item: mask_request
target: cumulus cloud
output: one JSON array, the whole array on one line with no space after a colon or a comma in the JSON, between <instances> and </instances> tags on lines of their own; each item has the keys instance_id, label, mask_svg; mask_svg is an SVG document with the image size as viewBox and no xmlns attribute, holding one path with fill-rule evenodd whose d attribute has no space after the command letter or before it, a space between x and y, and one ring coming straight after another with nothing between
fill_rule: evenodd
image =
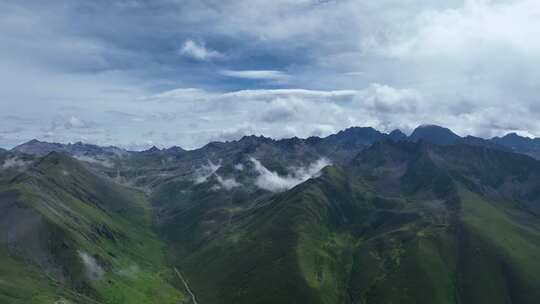
<instances>
[{"instance_id":1,"label":"cumulus cloud","mask_svg":"<svg viewBox=\"0 0 540 304\"><path fill-rule=\"evenodd\" d=\"M367 88L359 92L356 97L361 103L376 113L400 113L413 111L417 110L423 100L422 94L413 89L398 89L385 85L375 83L369 85Z\"/></svg>"},{"instance_id":2,"label":"cumulus cloud","mask_svg":"<svg viewBox=\"0 0 540 304\"><path fill-rule=\"evenodd\" d=\"M51 131L63 130L82 129L90 129L95 124L84 119L76 115L70 114L72 115L56 115L51 122L50 127L46 130ZM74 112L79 109L72 111Z\"/></svg>"},{"instance_id":3,"label":"cumulus cloud","mask_svg":"<svg viewBox=\"0 0 540 304\"><path fill-rule=\"evenodd\" d=\"M64 126L66 129L77 128L86 128L88 127L88 123L75 116L70 116L64 124Z\"/></svg>"},{"instance_id":4,"label":"cumulus cloud","mask_svg":"<svg viewBox=\"0 0 540 304\"><path fill-rule=\"evenodd\" d=\"M221 142L237 140L244 136L256 134L260 133L254 125L244 123L231 128L226 128L221 130L217 130L213 131L208 134L208 141L223 141Z\"/></svg>"},{"instance_id":5,"label":"cumulus cloud","mask_svg":"<svg viewBox=\"0 0 540 304\"><path fill-rule=\"evenodd\" d=\"M425 10L413 21L414 29L411 33L402 33L379 45L379 51L386 55L407 58L414 57L423 60L427 58L448 58L452 60L481 56L490 53L494 54L502 49L529 55L540 50L540 41L529 39L539 34L540 21L536 17L540 9L538 2L533 0L503 1L479 0L466 0L461 7L438 10Z\"/></svg>"},{"instance_id":6,"label":"cumulus cloud","mask_svg":"<svg viewBox=\"0 0 540 304\"><path fill-rule=\"evenodd\" d=\"M311 178L315 177L319 174L321 169L332 164L325 158L320 159L306 167L299 167L289 168L290 173L286 176L282 176L275 172L268 169L255 158L250 158L255 170L258 174L255 183L259 188L274 192L279 192L288 190L301 183L306 181Z\"/></svg>"},{"instance_id":7,"label":"cumulus cloud","mask_svg":"<svg viewBox=\"0 0 540 304\"><path fill-rule=\"evenodd\" d=\"M219 59L224 57L224 55L217 51L209 49L202 43L198 43L188 38L183 44L179 51L180 54L191 58L202 61L208 61L214 59Z\"/></svg>"},{"instance_id":8,"label":"cumulus cloud","mask_svg":"<svg viewBox=\"0 0 540 304\"><path fill-rule=\"evenodd\" d=\"M272 101L268 107L263 112L260 119L264 122L271 123L283 121L292 121L297 120L299 115L303 115L304 113L309 112L307 108L308 104L299 99L294 98L288 99L279 98Z\"/></svg>"},{"instance_id":9,"label":"cumulus cloud","mask_svg":"<svg viewBox=\"0 0 540 304\"><path fill-rule=\"evenodd\" d=\"M166 138L170 139L169 145L181 145L187 148L197 147L212 141L225 141L236 140L246 135L263 135L275 138L293 137L325 136L351 126L372 126L385 131L395 128L402 128L406 131L417 126L416 112L433 108L418 91L408 88L397 88L375 83L359 90L332 90L280 89L242 90L221 93L190 88L184 89L176 89L144 97L144 107L159 107L166 103L169 110L171 119L163 118L154 113L157 119L141 119L141 125L174 125L183 132L177 135L155 138L156 143ZM159 134L152 134L154 138Z\"/></svg>"}]
</instances>

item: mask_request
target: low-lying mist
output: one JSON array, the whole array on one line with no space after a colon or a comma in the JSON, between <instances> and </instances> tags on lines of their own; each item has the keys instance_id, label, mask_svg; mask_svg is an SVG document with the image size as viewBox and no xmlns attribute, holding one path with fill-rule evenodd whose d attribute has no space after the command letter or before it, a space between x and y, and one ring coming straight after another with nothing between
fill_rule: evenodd
<instances>
[{"instance_id":1,"label":"low-lying mist","mask_svg":"<svg viewBox=\"0 0 540 304\"><path fill-rule=\"evenodd\" d=\"M301 183L306 181L311 178L317 176L323 168L332 164L329 160L322 158L312 163L306 167L293 167L289 168L290 173L285 176L280 176L277 172L271 171L254 158L250 158L250 160L253 164L256 171L259 174L255 182L258 187L274 192L279 192L288 190Z\"/></svg>"}]
</instances>

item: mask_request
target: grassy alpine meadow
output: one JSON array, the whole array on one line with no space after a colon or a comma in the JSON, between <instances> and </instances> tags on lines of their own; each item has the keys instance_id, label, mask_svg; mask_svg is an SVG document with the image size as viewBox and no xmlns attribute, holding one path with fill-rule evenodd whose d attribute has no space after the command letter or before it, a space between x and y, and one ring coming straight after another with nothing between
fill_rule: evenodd
<instances>
[{"instance_id":1,"label":"grassy alpine meadow","mask_svg":"<svg viewBox=\"0 0 540 304\"><path fill-rule=\"evenodd\" d=\"M499 191L496 196L480 190L479 184L487 175L482 168L493 168L497 161L512 161L513 156L505 153L485 155L472 166L464 167L462 159L440 147L423 144L405 144L375 146L360 154L350 168L327 167L317 176L287 191L272 195L255 197L251 203L234 205L225 194L199 189L188 199L201 203L192 205L183 200L186 194L176 197L176 209L161 224L160 230L169 244L169 254L188 279L200 302L213 303L268 303L277 302L298 303L307 299L312 303L504 303L510 300L520 303L534 303L535 286L539 278L537 270L538 219L519 202L502 198L508 194ZM497 184L490 178L483 187L496 187L514 174L523 175L531 165L520 158L516 168L505 165L497 174ZM155 199L175 192L173 188L167 186L155 192ZM177 230L182 236L170 238ZM471 154L468 148L459 153ZM205 209L205 205L218 209Z\"/></svg>"},{"instance_id":2,"label":"grassy alpine meadow","mask_svg":"<svg viewBox=\"0 0 540 304\"><path fill-rule=\"evenodd\" d=\"M2 265L7 273L16 270L18 266L25 271L25 275L15 276L24 281L14 284L18 287L10 292L13 281L0 284L2 296L24 304L29 298L35 303L51 303L51 299L64 299L79 303L181 303L187 300L171 268L166 264L164 244L155 233L153 223L153 212L144 194L103 180L89 172L74 160L62 155L53 155L45 158L28 171L18 176L8 185L2 187L1 203L6 210L26 221L24 226L5 226L8 236L3 251ZM21 234L21 239L13 241L8 239L10 234ZM26 233L39 234L39 239L27 238Z\"/></svg>"},{"instance_id":3,"label":"grassy alpine meadow","mask_svg":"<svg viewBox=\"0 0 540 304\"><path fill-rule=\"evenodd\" d=\"M540 277L540 224L536 211L540 178L539 161L511 153L470 146L440 146L422 142L383 142L362 150L345 165L326 165L312 175L301 178L286 171L295 168L274 159L266 166L235 150L229 161L202 162L185 172L178 160L159 161L160 156L147 155L134 159L129 170L134 171L148 157L153 165L164 164L165 174L145 167L144 173L132 173L142 185L111 177L110 172L57 152L29 159L24 169L4 171L0 178L0 242L0 270L5 274L0 281L0 300L11 303L180 303L245 304L304 303L329 304L443 303L535 303L539 295ZM131 160L118 161L119 166L126 166Z\"/></svg>"}]
</instances>

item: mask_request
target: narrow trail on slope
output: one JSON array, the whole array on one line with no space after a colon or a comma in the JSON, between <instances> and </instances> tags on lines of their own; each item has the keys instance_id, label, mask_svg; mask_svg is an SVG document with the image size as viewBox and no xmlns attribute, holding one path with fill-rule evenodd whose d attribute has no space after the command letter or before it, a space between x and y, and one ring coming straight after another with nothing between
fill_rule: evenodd
<instances>
[{"instance_id":1,"label":"narrow trail on slope","mask_svg":"<svg viewBox=\"0 0 540 304\"><path fill-rule=\"evenodd\" d=\"M190 295L192 299L193 304L198 304L197 300L196 299L195 295L190 288L189 285L185 279L182 275L175 266L174 269L174 270L178 277L180 278L186 289Z\"/></svg>"}]
</instances>

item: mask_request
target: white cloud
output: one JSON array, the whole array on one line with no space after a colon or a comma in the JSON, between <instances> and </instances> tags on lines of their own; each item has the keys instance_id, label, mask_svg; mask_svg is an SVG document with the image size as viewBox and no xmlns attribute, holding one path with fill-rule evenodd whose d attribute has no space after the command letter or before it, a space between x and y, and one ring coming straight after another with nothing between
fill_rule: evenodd
<instances>
[{"instance_id":1,"label":"white cloud","mask_svg":"<svg viewBox=\"0 0 540 304\"><path fill-rule=\"evenodd\" d=\"M103 167L112 168L114 165L110 160L106 159L100 159L92 157L85 155L76 155L73 157L81 161L86 162L93 164L97 164L103 166Z\"/></svg>"},{"instance_id":2,"label":"white cloud","mask_svg":"<svg viewBox=\"0 0 540 304\"><path fill-rule=\"evenodd\" d=\"M13 157L5 159L1 167L2 169L17 168L25 167L33 162L29 161L26 161L17 157Z\"/></svg>"},{"instance_id":3,"label":"white cloud","mask_svg":"<svg viewBox=\"0 0 540 304\"><path fill-rule=\"evenodd\" d=\"M103 269L98 263L96 259L87 253L83 251L79 251L78 253L85 268L87 277L92 281L96 281L100 279L104 274L105 272Z\"/></svg>"},{"instance_id":4,"label":"white cloud","mask_svg":"<svg viewBox=\"0 0 540 304\"><path fill-rule=\"evenodd\" d=\"M223 129L216 129L212 131L208 132L207 142L218 141L224 142L229 141L237 140L243 137L260 133L254 125L248 124L242 123L244 124L239 124L232 127L227 128Z\"/></svg>"},{"instance_id":5,"label":"white cloud","mask_svg":"<svg viewBox=\"0 0 540 304\"><path fill-rule=\"evenodd\" d=\"M274 89L272 90L264 89L258 90L243 90L231 92L223 94L223 97L231 99L240 98L250 100L272 101L278 98L285 98L296 97L302 99L306 99L320 101L329 101L333 102L350 101L357 94L357 90L333 90L329 91L317 90L295 89Z\"/></svg>"},{"instance_id":6,"label":"white cloud","mask_svg":"<svg viewBox=\"0 0 540 304\"><path fill-rule=\"evenodd\" d=\"M356 97L360 103L368 107L376 113L389 113L398 112L400 113L414 111L420 107L423 100L422 94L413 89L398 89L385 85L378 84L371 84L365 89L359 92Z\"/></svg>"},{"instance_id":7,"label":"white cloud","mask_svg":"<svg viewBox=\"0 0 540 304\"><path fill-rule=\"evenodd\" d=\"M246 79L261 80L265 80L284 81L290 78L291 76L281 71L273 70L224 70L220 72L222 75L230 77Z\"/></svg>"},{"instance_id":8,"label":"white cloud","mask_svg":"<svg viewBox=\"0 0 540 304\"><path fill-rule=\"evenodd\" d=\"M235 188L243 186L233 177L223 177L216 172L221 168L221 164L214 164L212 161L208 160L207 164L203 165L195 171L193 178L195 184L201 184L209 180L213 176L214 176L218 184L212 187L213 190L221 190L219 189L231 190Z\"/></svg>"},{"instance_id":9,"label":"white cloud","mask_svg":"<svg viewBox=\"0 0 540 304\"><path fill-rule=\"evenodd\" d=\"M227 190L230 190L234 188L242 186L239 182L237 182L235 178L224 178L217 174L216 173L216 178L218 182L221 187Z\"/></svg>"},{"instance_id":10,"label":"white cloud","mask_svg":"<svg viewBox=\"0 0 540 304\"><path fill-rule=\"evenodd\" d=\"M194 178L194 182L195 184L199 184L203 183L207 181L209 177L210 177L217 172L216 171L222 166L219 164L215 164L211 161L209 159L207 164L202 166L195 171Z\"/></svg>"},{"instance_id":11,"label":"white cloud","mask_svg":"<svg viewBox=\"0 0 540 304\"><path fill-rule=\"evenodd\" d=\"M396 127L412 128L416 126L415 113L426 108L425 98L417 91L407 88L398 88L377 84L372 84L361 90L307 90L303 89L245 90L220 93L191 88L181 88L139 98L145 102L139 105L150 110L152 114L140 116L139 123L143 126L148 125L154 130L165 130L161 132L153 132L150 136L154 142L162 142L164 146L177 145L187 148L199 147L211 141L225 141L236 140L246 135L263 135L275 138L293 137L325 136L345 128L356 125L377 127L384 131L388 131ZM165 118L154 110L161 108L165 103L169 110ZM182 130L183 133L167 134L170 129Z\"/></svg>"},{"instance_id":12,"label":"white cloud","mask_svg":"<svg viewBox=\"0 0 540 304\"><path fill-rule=\"evenodd\" d=\"M70 116L65 123L64 126L66 129L77 128L88 128L88 123L79 118L75 116Z\"/></svg>"},{"instance_id":13,"label":"white cloud","mask_svg":"<svg viewBox=\"0 0 540 304\"><path fill-rule=\"evenodd\" d=\"M202 43L198 43L188 38L183 44L179 51L180 54L197 60L204 61L208 61L210 60L224 58L225 56L221 53L217 51L209 49Z\"/></svg>"},{"instance_id":14,"label":"white cloud","mask_svg":"<svg viewBox=\"0 0 540 304\"><path fill-rule=\"evenodd\" d=\"M158 101L169 102L177 100L180 101L184 101L188 99L197 100L202 100L206 99L210 97L210 92L195 88L180 88L171 90L148 96L143 96L138 98L138 100L143 101Z\"/></svg>"},{"instance_id":15,"label":"white cloud","mask_svg":"<svg viewBox=\"0 0 540 304\"><path fill-rule=\"evenodd\" d=\"M463 7L451 8L440 10L425 10L413 21L414 30L410 33L403 33L396 37L392 37L388 42L381 45L383 53L390 56L403 57L412 57L424 60L435 57L439 59L446 58L451 60L475 57L479 59L486 59L493 63L489 58L479 58L488 53L495 54L502 49L527 55L533 55L540 51L540 41L530 38L540 36L540 21L537 16L540 11L540 5L537 1L531 0L500 1L484 0L465 0Z\"/></svg>"},{"instance_id":16,"label":"white cloud","mask_svg":"<svg viewBox=\"0 0 540 304\"><path fill-rule=\"evenodd\" d=\"M327 159L320 159L306 167L289 168L290 173L286 176L280 176L277 172L271 171L254 158L250 158L258 175L255 181L256 185L261 188L273 192L279 192L288 190L301 183L306 181L311 178L315 177L319 174L321 169L331 164Z\"/></svg>"}]
</instances>

